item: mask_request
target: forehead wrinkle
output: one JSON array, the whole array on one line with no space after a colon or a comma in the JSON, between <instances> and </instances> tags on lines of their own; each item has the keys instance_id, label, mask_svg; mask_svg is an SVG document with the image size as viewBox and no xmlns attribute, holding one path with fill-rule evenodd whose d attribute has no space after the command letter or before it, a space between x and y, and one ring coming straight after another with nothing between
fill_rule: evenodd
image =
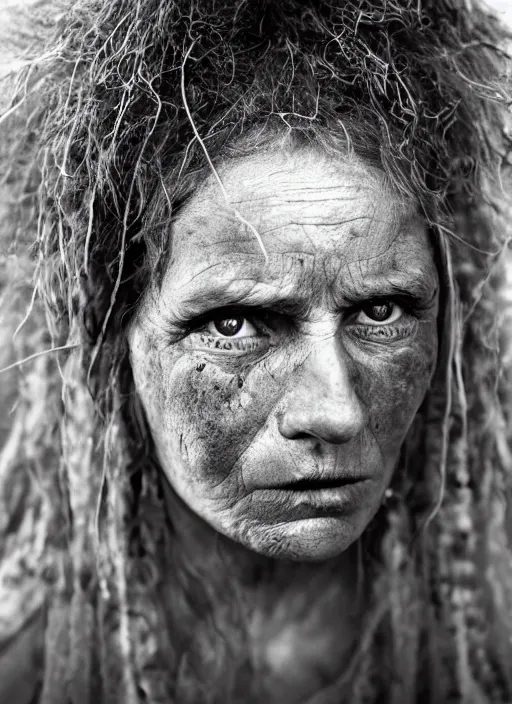
<instances>
[{"instance_id":1,"label":"forehead wrinkle","mask_svg":"<svg viewBox=\"0 0 512 704\"><path fill-rule=\"evenodd\" d=\"M338 203L354 202L363 197L360 187L355 186L351 187L347 186L328 186L315 184L310 187L305 186L290 188L289 189L283 188L276 193L275 188L271 191L261 189L261 196L258 192L251 189L247 195L236 198L231 198L229 202L235 205L243 205L247 203L254 203L258 204L263 201L267 203L271 206L286 204L322 204L327 202ZM354 189L355 193L346 194L346 191ZM374 192L378 189L371 189Z\"/></svg>"},{"instance_id":2,"label":"forehead wrinkle","mask_svg":"<svg viewBox=\"0 0 512 704\"><path fill-rule=\"evenodd\" d=\"M314 257L313 253L294 250L279 252L269 252L269 260L265 263L260 253L238 251L226 253L222 253L217 261L206 261L199 259L194 269L194 262L187 261L183 264L170 266L167 277L173 290L178 290L187 286L213 269L218 268L222 271L220 276L212 277L212 280L221 281L230 281L235 280L245 273L252 279L262 281L266 278L272 281L278 280L296 267L307 268Z\"/></svg>"},{"instance_id":3,"label":"forehead wrinkle","mask_svg":"<svg viewBox=\"0 0 512 704\"><path fill-rule=\"evenodd\" d=\"M231 205L241 206L246 205L241 213L258 229L263 226L266 221L272 221L278 218L282 220L282 224L271 226L270 232L281 226L292 225L301 225L305 221L319 226L342 225L353 222L363 221L371 217L367 212L357 212L363 210L354 198L347 198L345 202L349 202L354 206L343 216L338 210L337 206L340 202L327 198L313 201L303 200L289 201L267 195L258 200L251 196L228 204L218 201L210 201L211 207L208 211L208 215L203 215L200 210L186 218L186 229L198 231L211 229L212 221L237 234L241 232L250 232L250 228L242 224L235 215ZM321 208L315 207L329 202L333 207ZM174 229L181 224L177 218ZM209 201L204 201L202 205L207 206ZM264 210L260 206L261 202L265 204Z\"/></svg>"},{"instance_id":4,"label":"forehead wrinkle","mask_svg":"<svg viewBox=\"0 0 512 704\"><path fill-rule=\"evenodd\" d=\"M397 233L390 234L389 238L383 238L381 233L370 234L368 229L364 244L360 242L357 247L353 251L353 256L347 259L347 264L370 264L372 261L382 259L386 254L390 254L392 248L398 237ZM376 242L381 244L380 248L375 246Z\"/></svg>"},{"instance_id":5,"label":"forehead wrinkle","mask_svg":"<svg viewBox=\"0 0 512 704\"><path fill-rule=\"evenodd\" d=\"M213 247L223 242L243 239L254 244L254 235L250 228L243 225L235 215L233 205L243 206L244 216L262 234L272 234L287 227L310 225L320 227L339 227L368 221L368 226L362 231L355 227L350 233L352 238L367 235L375 221L375 198L368 205L368 191L382 192L383 184L373 178L369 179L371 187L362 184L342 183L318 185L318 178L306 188L289 185L289 174L284 170L274 170L271 174L278 174L286 180L285 188L276 195L276 186L269 192L268 176L239 180L233 179L233 173L229 172L229 181L235 180L234 196L243 195L237 199L233 197L230 203L226 203L213 185L209 190L199 189L189 207L184 207L174 224L176 233L179 226L190 233L195 232L206 235L212 227L217 231L222 228L229 233L225 239L209 242L205 236L203 245ZM396 221L399 212L404 210L404 203L394 198L385 199L381 204L387 217L383 221ZM339 206L350 203L349 211L343 218L339 212ZM255 191L254 182L261 184L261 196ZM302 196L287 198L287 193ZM338 195L338 201L332 197L334 193ZM345 194L355 189L356 193ZM331 206L322 208L327 202ZM309 197L303 198L304 192Z\"/></svg>"},{"instance_id":6,"label":"forehead wrinkle","mask_svg":"<svg viewBox=\"0 0 512 704\"><path fill-rule=\"evenodd\" d=\"M350 187L373 186L382 187L386 182L385 174L380 168L370 165L354 155L347 155L343 159L331 157L314 148L310 148L298 151L270 150L238 161L227 162L218 169L225 186L229 186L232 181L246 185L249 181L252 187L266 186L269 177L288 184L289 169L298 163L303 169L303 181L317 183L317 177L320 161L322 165L321 172L327 179L338 171L341 165L347 177L344 182ZM260 174L256 169L252 169L250 178L246 177L247 169L251 164L260 166ZM282 165L276 165L276 153ZM213 183L213 176L209 176L209 181Z\"/></svg>"},{"instance_id":7,"label":"forehead wrinkle","mask_svg":"<svg viewBox=\"0 0 512 704\"><path fill-rule=\"evenodd\" d=\"M340 228L332 234L332 239L339 239L341 246L347 237L351 239L382 237L384 233L389 240L388 233L397 234L402 217L403 205L391 202L385 208L385 212L378 215L373 201L369 207L366 202L364 213L360 203L352 201L353 205L348 212L340 213L335 203L331 209L309 208L310 203L305 203L303 208L290 207L285 209L282 204L278 212L261 213L252 208L246 211L247 218L255 224L261 235L270 234L293 227L303 227L305 232L307 227L314 227L318 229L333 228ZM353 225L349 232L345 232L348 225ZM314 237L309 240L314 244Z\"/></svg>"},{"instance_id":8,"label":"forehead wrinkle","mask_svg":"<svg viewBox=\"0 0 512 704\"><path fill-rule=\"evenodd\" d=\"M321 226L332 224L344 224L351 221L362 220L368 218L366 200L357 196L343 198L323 197L324 188L318 188L318 198L305 197L293 199L289 198L284 198L280 195L267 195L257 202L250 193L247 198L236 202L244 214L248 219L256 217L262 226L266 221L280 220L284 223L297 223L312 222ZM264 209L259 205L264 202Z\"/></svg>"},{"instance_id":9,"label":"forehead wrinkle","mask_svg":"<svg viewBox=\"0 0 512 704\"><path fill-rule=\"evenodd\" d=\"M356 239L362 237L368 237L373 226L378 223L384 227L391 225L390 220L385 218L376 219L374 207L370 212L358 213L353 211L343 216L334 208L330 211L316 209L308 212L308 203L300 211L295 207L290 207L285 210L281 207L278 212L263 212L256 210L251 202L251 208L246 210L244 215L262 236L274 236L278 233L282 233L285 237L288 229L299 228L307 235L307 228L313 227L320 230L339 228L333 232L330 239L334 240L338 239L343 246L345 239ZM204 246L215 247L218 243L225 242L233 243L233 239L254 244L255 240L252 230L246 225L237 221L228 223L231 236L223 240L206 241ZM308 239L315 249L317 245L315 238L308 235ZM349 232L343 231L352 224Z\"/></svg>"},{"instance_id":10,"label":"forehead wrinkle","mask_svg":"<svg viewBox=\"0 0 512 704\"><path fill-rule=\"evenodd\" d=\"M340 220L326 220L319 222L313 217L311 221L301 220L290 220L283 224L276 224L272 226L262 227L258 227L258 232L262 235L276 235L279 242L279 234L286 235L287 231L292 228L297 228L302 230L315 251L319 243L315 241L315 237L309 234L308 228L322 229L340 227L367 220L368 215ZM254 235L250 229L245 226L241 226L241 230L246 236L245 241L254 241ZM341 238L342 233L338 231L332 234L331 239ZM344 238L351 238L351 232L346 234ZM308 252L304 251L304 254L313 254L313 252Z\"/></svg>"},{"instance_id":11,"label":"forehead wrinkle","mask_svg":"<svg viewBox=\"0 0 512 704\"><path fill-rule=\"evenodd\" d=\"M385 187L381 181L366 176L365 183L353 183L347 180L333 184L331 175L320 174L320 184L318 174L312 173L309 182L297 184L290 184L290 174L285 170L274 170L261 177L237 178L239 169L235 169L234 173L230 171L224 185L229 198L227 203L215 189L215 183L208 190L202 189L196 195L196 200L204 204L211 203L223 215L233 216L233 207L247 206L252 209L257 209L263 202L267 211L295 206L299 204L304 206L332 204L332 210L342 204L351 203L356 209L360 202L369 199L373 201L373 194L380 194ZM272 188L268 185L272 180Z\"/></svg>"},{"instance_id":12,"label":"forehead wrinkle","mask_svg":"<svg viewBox=\"0 0 512 704\"><path fill-rule=\"evenodd\" d=\"M383 257L387 254L397 257L405 242L406 254L410 256L411 247L408 242L412 235L417 243L418 238L426 238L427 234L426 225L415 204L409 202L409 208L405 202L389 203L385 217L377 215L375 204L368 218L368 224L364 231L354 228L351 232L351 239L359 241L357 247L352 250L354 257L349 260L354 263L361 262L370 263Z\"/></svg>"},{"instance_id":13,"label":"forehead wrinkle","mask_svg":"<svg viewBox=\"0 0 512 704\"><path fill-rule=\"evenodd\" d=\"M318 244L306 229L312 227L324 230L328 228L340 228L332 234L331 239L339 239L342 245L345 238L342 229L350 225L354 226L345 236L349 238L356 238L368 233L374 214L362 213L340 217L339 213L333 213L332 218L327 218L325 211L306 214L298 219L295 207L290 214L279 211L277 219L275 213L262 213L251 207L251 212L246 212L246 217L261 235L277 237L277 241L281 241L279 234L283 234L283 241L287 239L287 230L299 227L306 236L314 251L302 253L311 255L317 248ZM216 217L208 220L201 214L191 214L182 222L176 221L173 229L174 253L176 259L183 247L188 260L191 254L187 251L187 235L201 237L200 248L207 250L214 250L221 246L231 247L235 246L240 247L239 252L245 255L254 254L254 248L257 244L252 230L235 218L225 205L219 204L223 211L215 213ZM360 232L358 226L370 221L364 232ZM242 245L251 245L249 250L242 248Z\"/></svg>"},{"instance_id":14,"label":"forehead wrinkle","mask_svg":"<svg viewBox=\"0 0 512 704\"><path fill-rule=\"evenodd\" d=\"M332 173L328 163L305 168L306 160L285 162L285 168L267 168L273 163L274 155L268 155L265 169L254 168L249 179L246 174L252 160L244 159L244 168L231 162L224 171L225 181L234 197L241 196L238 202L248 204L243 209L247 219L266 239L265 243L270 254L284 248L300 248L302 254L331 259L335 266L355 260L360 262L359 271L352 271L353 278L362 278L362 270L389 251L411 218L417 218L417 205L412 214L410 204L386 188L381 174L369 173L367 167L355 169L342 164L341 174L334 169ZM195 276L209 280L197 285L201 291L217 277L225 287L233 286L226 279L229 256L244 257L244 268L253 256L261 269L262 259L254 233L237 219L232 203L225 203L215 183L205 184L198 189L173 223L173 256L167 273L174 282L170 289L176 296L180 288L192 285ZM234 278L252 281L263 278L251 265L251 271L240 271ZM329 268L328 261L319 262L318 271ZM368 194L374 192L377 196L371 199ZM333 199L333 194L340 196L340 200ZM252 162L258 167L258 159Z\"/></svg>"},{"instance_id":15,"label":"forehead wrinkle","mask_svg":"<svg viewBox=\"0 0 512 704\"><path fill-rule=\"evenodd\" d=\"M231 257L231 261L221 261L201 267L184 280L169 278L162 299L162 305L178 312L202 307L209 302L209 308L227 305L235 305L242 301L248 305L252 303L263 305L286 300L304 298L311 287L308 281L312 275L314 258L311 254L294 253L271 255L268 266L261 261L261 256L250 254L241 262L236 258ZM218 268L221 273L218 277L213 273Z\"/></svg>"}]
</instances>

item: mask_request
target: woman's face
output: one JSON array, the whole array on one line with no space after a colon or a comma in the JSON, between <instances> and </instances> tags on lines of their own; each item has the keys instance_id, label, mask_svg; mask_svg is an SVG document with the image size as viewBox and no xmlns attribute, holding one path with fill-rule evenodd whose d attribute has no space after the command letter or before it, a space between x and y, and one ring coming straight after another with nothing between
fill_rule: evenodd
<instances>
[{"instance_id":1,"label":"woman's face","mask_svg":"<svg viewBox=\"0 0 512 704\"><path fill-rule=\"evenodd\" d=\"M148 291L128 334L136 388L144 406L162 468L175 491L194 512L221 533L263 555L300 560L324 560L342 552L360 536L379 507L395 467L403 440L430 384L437 353L438 278L424 224L413 203L404 201L387 185L382 172L355 159L334 161L313 150L288 152L278 150L229 162L220 172L229 203L213 177L193 195L171 226L172 251L162 286ZM258 233L269 256L266 262L254 231Z\"/></svg>"}]
</instances>

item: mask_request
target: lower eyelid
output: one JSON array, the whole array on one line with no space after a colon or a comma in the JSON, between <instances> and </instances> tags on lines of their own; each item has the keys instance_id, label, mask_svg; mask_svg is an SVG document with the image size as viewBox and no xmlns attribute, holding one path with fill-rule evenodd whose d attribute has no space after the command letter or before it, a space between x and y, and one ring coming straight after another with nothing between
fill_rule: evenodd
<instances>
[{"instance_id":1,"label":"lower eyelid","mask_svg":"<svg viewBox=\"0 0 512 704\"><path fill-rule=\"evenodd\" d=\"M204 331L195 333L190 340L191 346L198 349L208 350L218 352L226 352L235 351L248 353L258 351L268 346L269 342L267 337L260 336L240 337L241 338L227 337L215 337Z\"/></svg>"},{"instance_id":2,"label":"lower eyelid","mask_svg":"<svg viewBox=\"0 0 512 704\"><path fill-rule=\"evenodd\" d=\"M354 324L350 326L351 330L351 334L364 340L379 342L396 341L409 337L415 333L419 322L418 319L408 315L408 320L402 322L401 319L389 325L376 325Z\"/></svg>"}]
</instances>

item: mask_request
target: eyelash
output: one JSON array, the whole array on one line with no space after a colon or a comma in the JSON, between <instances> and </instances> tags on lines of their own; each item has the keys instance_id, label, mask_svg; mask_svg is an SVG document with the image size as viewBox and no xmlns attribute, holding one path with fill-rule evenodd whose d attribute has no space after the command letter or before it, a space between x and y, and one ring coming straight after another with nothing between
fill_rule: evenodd
<instances>
[{"instance_id":1,"label":"eyelash","mask_svg":"<svg viewBox=\"0 0 512 704\"><path fill-rule=\"evenodd\" d=\"M267 337L263 338L260 336L241 338L217 338L204 334L201 339L202 345L207 348L212 350L231 351L235 350L247 353L256 352L266 345L265 343L268 338Z\"/></svg>"},{"instance_id":2,"label":"eyelash","mask_svg":"<svg viewBox=\"0 0 512 704\"><path fill-rule=\"evenodd\" d=\"M255 307L238 307L234 306L232 307L224 307L212 310L198 317L186 324L186 334L194 333L199 333L212 321L216 319L218 320L230 318L242 317L246 319L257 328L269 327L265 325L264 318L269 319L272 314L275 318L280 315L269 310Z\"/></svg>"},{"instance_id":3,"label":"eyelash","mask_svg":"<svg viewBox=\"0 0 512 704\"><path fill-rule=\"evenodd\" d=\"M184 325L183 338L192 334L201 335L201 345L209 350L232 351L237 351L245 353L257 352L266 346L269 336L265 334L264 329L270 330L269 326L265 325L264 318L268 318L272 315L271 311L259 308L243 307L223 307L207 312ZM223 315L227 318L232 317L244 317L258 330L258 336L239 338L221 338L210 335L206 330L208 323L215 319L222 319Z\"/></svg>"},{"instance_id":4,"label":"eyelash","mask_svg":"<svg viewBox=\"0 0 512 704\"><path fill-rule=\"evenodd\" d=\"M392 296L381 296L353 303L346 310L348 315L345 317L355 315L368 306L379 306L388 303L399 306L406 313L412 315L417 316L422 307L420 301L411 295L401 294Z\"/></svg>"},{"instance_id":5,"label":"eyelash","mask_svg":"<svg viewBox=\"0 0 512 704\"><path fill-rule=\"evenodd\" d=\"M268 342L269 332L278 327L277 320L284 321L291 327L296 328L292 316L271 310L247 306L233 307L215 309L204 314L187 324L184 337L193 333L202 335L201 344L211 349L224 350L237 350L243 352L253 352L257 351ZM424 307L418 299L409 294L396 294L388 297L381 296L353 303L345 309L344 319L349 320L357 315L366 307L391 303L399 306L403 310L404 314L417 319L420 310ZM258 330L258 336L235 338L222 338L209 335L205 330L206 326L214 319L222 319L223 316L227 317L244 317ZM349 323L359 337L370 340L392 338L392 331L402 330L403 335L395 334L393 339L399 339L407 334L407 327L400 319L395 323L370 326L354 321Z\"/></svg>"}]
</instances>

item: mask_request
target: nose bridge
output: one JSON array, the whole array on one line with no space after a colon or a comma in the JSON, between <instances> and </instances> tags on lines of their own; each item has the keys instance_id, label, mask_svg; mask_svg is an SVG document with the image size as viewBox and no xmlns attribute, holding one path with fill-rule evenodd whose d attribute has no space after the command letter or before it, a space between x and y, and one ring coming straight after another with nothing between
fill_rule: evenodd
<instances>
[{"instance_id":1,"label":"nose bridge","mask_svg":"<svg viewBox=\"0 0 512 704\"><path fill-rule=\"evenodd\" d=\"M284 436L291 439L311 436L333 443L346 442L359 433L364 425L364 414L362 405L356 391L355 382L350 359L337 335L333 334L323 336L311 341L309 353L292 383L284 402L284 408L279 429Z\"/></svg>"},{"instance_id":2,"label":"nose bridge","mask_svg":"<svg viewBox=\"0 0 512 704\"><path fill-rule=\"evenodd\" d=\"M303 369L305 383L314 382L315 387L321 387L326 399L348 394L352 386L347 355L343 349L340 341L336 335L331 334L314 341Z\"/></svg>"}]
</instances>

